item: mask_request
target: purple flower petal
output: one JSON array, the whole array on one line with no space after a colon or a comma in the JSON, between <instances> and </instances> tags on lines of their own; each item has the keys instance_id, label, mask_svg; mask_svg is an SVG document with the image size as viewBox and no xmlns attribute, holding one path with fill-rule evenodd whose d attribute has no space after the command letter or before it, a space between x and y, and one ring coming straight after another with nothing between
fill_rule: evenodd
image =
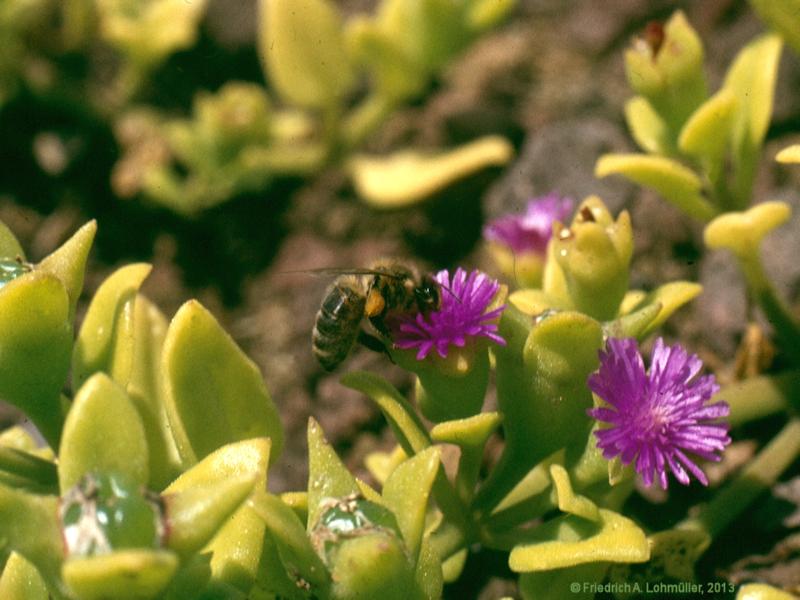
<instances>
[{"instance_id":1,"label":"purple flower petal","mask_svg":"<svg viewBox=\"0 0 800 600\"><path fill-rule=\"evenodd\" d=\"M552 193L546 196L530 200L524 213L507 215L494 220L485 226L483 234L485 239L499 243L508 247L515 252L531 251L544 255L552 233L552 228L554 221L566 221L573 210L574 202L568 198L561 198L557 193Z\"/></svg>"},{"instance_id":2,"label":"purple flower petal","mask_svg":"<svg viewBox=\"0 0 800 600\"><path fill-rule=\"evenodd\" d=\"M609 426L595 431L598 446L607 460L618 456L625 465L633 462L645 485L650 486L656 479L664 490L668 486L667 469L684 485L688 485L692 476L704 485L708 484L707 477L687 453L706 460L719 461L719 455L730 442L727 424L714 421L728 415L730 409L726 402L706 403L720 390L713 375L698 376L702 368L702 361L678 345L666 346L660 337L655 343L648 373L634 339L608 339L606 350L600 350L600 368L587 379L588 387L609 405L587 410L589 415Z\"/></svg>"},{"instance_id":3,"label":"purple flower petal","mask_svg":"<svg viewBox=\"0 0 800 600\"><path fill-rule=\"evenodd\" d=\"M419 313L413 316L401 317L392 327L393 342L396 347L402 349L417 349L417 360L423 360L434 349L439 356L446 359L450 345L463 348L474 338L482 337L501 345L505 345L505 340L497 334L497 325L494 321L499 317L505 306L486 312L500 287L499 283L478 270L468 273L459 267L451 278L447 270L440 271L433 277L442 287L441 308L426 315Z\"/></svg>"}]
</instances>

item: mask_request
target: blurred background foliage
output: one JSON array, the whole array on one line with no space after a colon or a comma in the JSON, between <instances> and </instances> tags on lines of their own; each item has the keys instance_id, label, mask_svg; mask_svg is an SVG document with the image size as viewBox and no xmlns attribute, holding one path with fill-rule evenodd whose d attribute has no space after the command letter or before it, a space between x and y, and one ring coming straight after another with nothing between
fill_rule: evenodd
<instances>
[{"instance_id":1,"label":"blurred background foliage","mask_svg":"<svg viewBox=\"0 0 800 600\"><path fill-rule=\"evenodd\" d=\"M782 20L769 0L519 0L505 17L440 48L417 54L387 33L384 6L420 3L367 0L328 0L342 20L350 73L330 82L343 114L371 116L377 124L371 134L324 133L332 120L318 99L281 84L266 71L257 0L3 0L0 4L0 218L16 232L33 261L47 255L84 221L97 217L100 227L87 275L87 293L78 304L79 320L99 283L123 260L145 260L154 264L146 293L169 315L190 295L198 295L262 369L287 431L283 461L269 472L274 490L302 488L307 480L305 426L312 411L346 464L358 473L366 453L393 447L380 415L368 401L320 372L310 352L310 330L328 280L295 272L330 266L357 266L383 255L412 255L440 268L466 262L492 270L478 243L485 218L519 210L530 197L555 191L579 200L593 193L603 196L613 213L628 207L637 230L630 285L650 291L669 279L700 281L706 292L667 324L665 334L689 344L719 373L731 366L748 320L746 293L734 260L720 252L702 253L701 228L653 194L616 177L595 179L592 168L601 154L634 150L622 107L632 94L625 78L624 50L652 19L664 21L681 8L704 43L709 89L718 89L734 56L750 40ZM800 61L787 50L779 63L774 117L765 135L764 160L753 177L754 199L785 198L794 208L794 219L764 244L765 265L785 297L795 300L800 289L799 170L777 166L770 158L800 133ZM714 544L700 570L706 574L725 564L740 577L772 570L778 583L788 542L778 518L800 505L797 486L787 483L781 500L776 496ZM456 180L439 179L426 202L383 209L361 202L352 178L354 149L368 154L357 159L379 165L378 179L418 169L421 148L447 163L450 149L466 150L489 141L477 154L494 159ZM260 151L244 159L241 148L270 148L273 139L321 142L316 151L294 156L293 168L260 169L272 158ZM467 597L486 583L483 573L504 573L505 557L489 553L472 559L465 572L476 574L451 589L452 597ZM697 499L676 489L667 509L639 498L634 509L666 525ZM380 368L402 391L409 388L409 378L370 353L355 353L349 368ZM414 64L400 62L378 79L375 66L387 46ZM730 450L742 463L754 450L746 439ZM414 148L411 161L380 159L408 146ZM376 89L392 97L392 104L364 103ZM163 194L161 200L145 190L147 170ZM510 584L503 578L486 597L498 597ZM513 145L514 161L501 170L511 153L497 135ZM495 0L462 6L502 6ZM402 73L421 74L419 80L403 79ZM744 549L740 539L756 540Z\"/></svg>"},{"instance_id":2,"label":"blurred background foliage","mask_svg":"<svg viewBox=\"0 0 800 600\"><path fill-rule=\"evenodd\" d=\"M79 205L86 213L117 222L99 241L114 257L119 252L147 255L153 244L152 220L187 233L194 252L194 235L212 249L201 263L221 256L227 272L263 266L280 236L279 215L291 190L332 164L351 172L360 195L378 207L392 208L422 200L457 180L510 159L511 145L501 137L488 137L455 151L407 151L395 156L360 156L355 152L393 111L425 94L444 65L514 8L515 0L388 0L356 11L351 4L322 0L268 0L233 3L165 0L7 0L0 9L0 134L3 138L1 192L44 213L65 202ZM245 257L235 253L236 241L261 234L262 248L248 247ZM199 216L207 209L236 200L220 224L215 216ZM228 287L222 272L222 289L233 290L239 279L232 276ZM184 225L164 209L195 221Z\"/></svg>"}]
</instances>

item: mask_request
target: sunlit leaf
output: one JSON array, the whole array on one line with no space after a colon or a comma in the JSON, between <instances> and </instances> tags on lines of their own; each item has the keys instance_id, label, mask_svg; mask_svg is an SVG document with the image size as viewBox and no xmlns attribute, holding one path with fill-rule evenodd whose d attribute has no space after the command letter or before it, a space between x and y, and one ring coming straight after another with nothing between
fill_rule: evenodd
<instances>
[{"instance_id":1,"label":"sunlit leaf","mask_svg":"<svg viewBox=\"0 0 800 600\"><path fill-rule=\"evenodd\" d=\"M509 142L497 136L489 136L470 143L457 149L437 154L430 154L407 150L385 157L355 156L350 163L350 168L356 190L361 198L377 208L398 208L420 202L453 183L487 167L504 165L511 159L513 150Z\"/></svg>"},{"instance_id":2,"label":"sunlit leaf","mask_svg":"<svg viewBox=\"0 0 800 600\"><path fill-rule=\"evenodd\" d=\"M162 367L166 385L166 402L167 412L177 445L183 459L191 463L201 459L226 443L268 436L272 441L270 460L274 462L282 447L283 435L277 410L268 392L258 367L244 353L207 310L194 300L183 305L171 322L164 343Z\"/></svg>"},{"instance_id":3,"label":"sunlit leaf","mask_svg":"<svg viewBox=\"0 0 800 600\"><path fill-rule=\"evenodd\" d=\"M84 475L94 472L126 474L135 482L143 486L148 483L148 451L145 432L138 414L124 390L103 373L96 373L79 389L65 423L59 453L59 480L62 493L74 486Z\"/></svg>"}]
</instances>

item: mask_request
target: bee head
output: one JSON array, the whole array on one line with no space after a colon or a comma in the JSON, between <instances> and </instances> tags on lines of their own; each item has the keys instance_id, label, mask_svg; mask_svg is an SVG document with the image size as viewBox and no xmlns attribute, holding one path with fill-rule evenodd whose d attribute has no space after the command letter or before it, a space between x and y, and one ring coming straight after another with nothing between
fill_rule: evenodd
<instances>
[{"instance_id":1,"label":"bee head","mask_svg":"<svg viewBox=\"0 0 800 600\"><path fill-rule=\"evenodd\" d=\"M441 308L441 292L439 283L429 276L422 277L420 285L415 288L414 293L420 312L427 313Z\"/></svg>"}]
</instances>

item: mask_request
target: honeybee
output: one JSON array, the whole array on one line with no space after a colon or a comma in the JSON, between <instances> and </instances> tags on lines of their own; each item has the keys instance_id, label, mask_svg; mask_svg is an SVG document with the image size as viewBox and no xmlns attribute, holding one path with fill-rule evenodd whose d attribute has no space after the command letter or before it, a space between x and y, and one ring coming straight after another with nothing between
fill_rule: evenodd
<instances>
[{"instance_id":1,"label":"honeybee","mask_svg":"<svg viewBox=\"0 0 800 600\"><path fill-rule=\"evenodd\" d=\"M391 338L386 322L387 317L418 312L427 313L441 307L441 293L439 284L429 275L421 276L414 268L397 262L381 261L366 269L342 272L328 289L316 317L312 338L312 351L324 369L330 371L336 368L347 356L357 340L372 350L385 351L385 347L379 339L364 332L361 328L362 319L366 317L377 332L385 338Z\"/></svg>"}]
</instances>

